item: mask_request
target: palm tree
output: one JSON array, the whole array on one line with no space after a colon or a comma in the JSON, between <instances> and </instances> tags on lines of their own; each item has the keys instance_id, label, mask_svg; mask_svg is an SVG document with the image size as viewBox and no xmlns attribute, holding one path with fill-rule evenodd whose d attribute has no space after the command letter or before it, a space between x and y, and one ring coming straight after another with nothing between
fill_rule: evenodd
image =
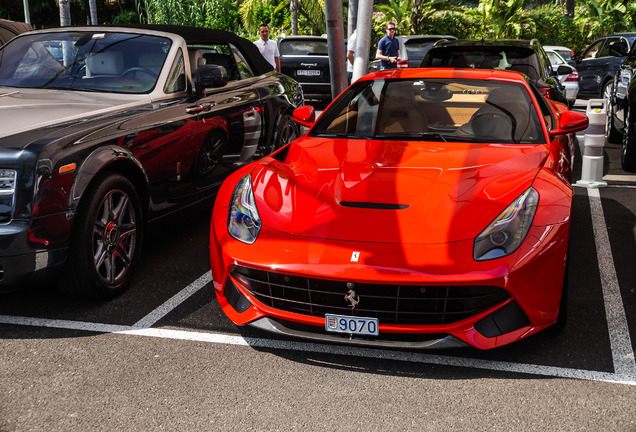
<instances>
[{"instance_id":1,"label":"palm tree","mask_svg":"<svg viewBox=\"0 0 636 432\"><path fill-rule=\"evenodd\" d=\"M326 26L323 0L290 0L291 22L292 34L298 34L298 29L299 15L304 19L310 33L315 34L324 33ZM261 22L257 16L258 7L269 2L275 2L278 0L243 0L239 7L240 14L244 25L247 29L256 29ZM287 6L286 1L282 1L273 11L276 12Z\"/></svg>"},{"instance_id":2,"label":"palm tree","mask_svg":"<svg viewBox=\"0 0 636 432\"><path fill-rule=\"evenodd\" d=\"M70 5L70 0L59 0L60 18L60 26L70 26L71 24Z\"/></svg>"},{"instance_id":3,"label":"palm tree","mask_svg":"<svg viewBox=\"0 0 636 432\"><path fill-rule=\"evenodd\" d=\"M94 25L98 25L97 10L96 0L89 0L89 7L91 20L91 24Z\"/></svg>"},{"instance_id":4,"label":"palm tree","mask_svg":"<svg viewBox=\"0 0 636 432\"><path fill-rule=\"evenodd\" d=\"M502 37L512 38L519 37L523 31L525 27L529 27L534 28L535 24L533 20L523 11L524 0L480 0L479 7L466 13L477 16L482 23L482 37L487 36L483 33L489 31L489 37L498 38Z\"/></svg>"},{"instance_id":5,"label":"palm tree","mask_svg":"<svg viewBox=\"0 0 636 432\"><path fill-rule=\"evenodd\" d=\"M576 21L581 25L586 25L589 29L588 38L594 38L601 35L623 31L632 31L636 25L636 4L622 0L586 0L577 14Z\"/></svg>"}]
</instances>

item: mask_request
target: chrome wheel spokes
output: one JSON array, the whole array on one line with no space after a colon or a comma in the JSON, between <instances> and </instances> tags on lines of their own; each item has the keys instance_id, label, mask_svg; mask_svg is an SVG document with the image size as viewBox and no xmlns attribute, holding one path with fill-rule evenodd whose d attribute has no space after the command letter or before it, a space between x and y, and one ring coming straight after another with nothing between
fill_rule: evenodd
<instances>
[{"instance_id":1,"label":"chrome wheel spokes","mask_svg":"<svg viewBox=\"0 0 636 432\"><path fill-rule=\"evenodd\" d=\"M98 216L94 224L92 241L94 264L98 275L103 282L109 285L115 284L125 277L131 268L132 257L136 249L137 231L136 213L127 194L120 190L110 190L103 199L97 214Z\"/></svg>"}]
</instances>

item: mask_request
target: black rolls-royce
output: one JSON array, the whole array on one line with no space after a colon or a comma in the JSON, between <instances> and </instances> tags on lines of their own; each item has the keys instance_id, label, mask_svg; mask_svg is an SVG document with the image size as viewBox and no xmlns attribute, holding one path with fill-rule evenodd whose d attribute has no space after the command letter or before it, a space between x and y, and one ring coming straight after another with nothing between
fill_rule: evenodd
<instances>
[{"instance_id":1,"label":"black rolls-royce","mask_svg":"<svg viewBox=\"0 0 636 432\"><path fill-rule=\"evenodd\" d=\"M26 32L0 48L0 291L14 290L45 276L54 276L64 290L75 295L104 298L120 294L130 284L141 250L145 222L213 195L224 178L236 168L270 152L297 137L300 132L291 117L292 110L304 103L302 89L294 80L273 70L251 42L224 31L175 26L102 27L93 25Z\"/></svg>"}]
</instances>

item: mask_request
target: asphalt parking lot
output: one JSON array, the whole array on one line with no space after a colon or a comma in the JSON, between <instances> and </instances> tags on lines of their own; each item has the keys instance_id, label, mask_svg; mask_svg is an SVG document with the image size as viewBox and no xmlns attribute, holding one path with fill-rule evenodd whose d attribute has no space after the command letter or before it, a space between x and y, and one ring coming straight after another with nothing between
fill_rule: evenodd
<instances>
[{"instance_id":1,"label":"asphalt parking lot","mask_svg":"<svg viewBox=\"0 0 636 432\"><path fill-rule=\"evenodd\" d=\"M603 188L575 187L571 237L567 325L562 330L548 330L513 345L485 352L470 348L439 351L400 351L319 344L275 337L250 328L237 328L223 315L212 292L208 250L208 235L212 201L205 202L148 227L141 267L130 290L119 298L103 303L62 299L47 285L0 297L0 431L141 430L498 430L636 431L636 264L636 176L620 170L618 145L605 145ZM580 178L581 155L577 154L575 181Z\"/></svg>"}]
</instances>

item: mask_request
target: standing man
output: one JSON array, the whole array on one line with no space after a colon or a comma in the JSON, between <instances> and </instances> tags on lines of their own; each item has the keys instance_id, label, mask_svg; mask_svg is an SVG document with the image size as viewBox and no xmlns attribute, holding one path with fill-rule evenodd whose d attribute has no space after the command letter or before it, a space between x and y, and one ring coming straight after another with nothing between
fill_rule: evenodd
<instances>
[{"instance_id":1,"label":"standing man","mask_svg":"<svg viewBox=\"0 0 636 432\"><path fill-rule=\"evenodd\" d=\"M260 39L254 42L265 59L273 66L276 71L280 72L279 67L279 58L280 56L276 41L269 40L269 29L267 24L263 23L259 25L259 31Z\"/></svg>"},{"instance_id":2,"label":"standing man","mask_svg":"<svg viewBox=\"0 0 636 432\"><path fill-rule=\"evenodd\" d=\"M395 38L396 26L394 22L388 22L386 25L386 35L379 41L375 59L381 60L381 70L395 68L397 68L397 61L400 60L399 47L399 42L397 38Z\"/></svg>"},{"instance_id":3,"label":"standing man","mask_svg":"<svg viewBox=\"0 0 636 432\"><path fill-rule=\"evenodd\" d=\"M356 41L356 30L354 30L348 40L347 45L347 73L349 84L351 83L352 78L354 61L355 57Z\"/></svg>"}]
</instances>

